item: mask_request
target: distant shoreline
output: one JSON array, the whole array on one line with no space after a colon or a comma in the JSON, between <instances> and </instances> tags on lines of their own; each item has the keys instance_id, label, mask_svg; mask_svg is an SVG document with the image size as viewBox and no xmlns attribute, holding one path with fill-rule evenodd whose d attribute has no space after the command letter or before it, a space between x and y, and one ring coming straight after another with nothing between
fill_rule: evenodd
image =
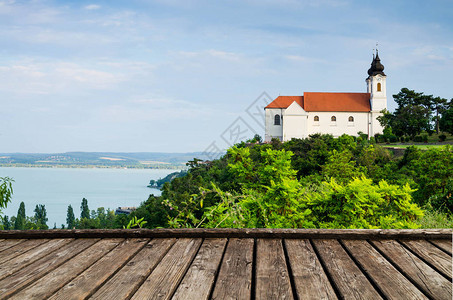
<instances>
[{"instance_id":1,"label":"distant shoreline","mask_svg":"<svg viewBox=\"0 0 453 300\"><path fill-rule=\"evenodd\" d=\"M170 169L179 170L185 168L185 165L174 165L170 164L160 165L75 165L53 164L0 164L0 167L11 168L79 168L88 169L92 168L95 169Z\"/></svg>"}]
</instances>

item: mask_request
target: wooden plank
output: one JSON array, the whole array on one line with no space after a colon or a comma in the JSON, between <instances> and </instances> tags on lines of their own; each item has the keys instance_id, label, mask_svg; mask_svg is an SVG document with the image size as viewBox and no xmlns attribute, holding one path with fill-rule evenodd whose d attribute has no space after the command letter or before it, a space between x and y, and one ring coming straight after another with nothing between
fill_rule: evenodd
<instances>
[{"instance_id":1,"label":"wooden plank","mask_svg":"<svg viewBox=\"0 0 453 300\"><path fill-rule=\"evenodd\" d=\"M25 239L5 239L1 241L0 246L0 252L5 250L16 245L25 241L27 240ZM2 254L3 255L4 254L0 253L0 258Z\"/></svg>"},{"instance_id":2,"label":"wooden plank","mask_svg":"<svg viewBox=\"0 0 453 300\"><path fill-rule=\"evenodd\" d=\"M215 276L217 272L227 240L225 239L206 239L203 243L198 253L172 299L208 299L210 292L213 287Z\"/></svg>"},{"instance_id":3,"label":"wooden plank","mask_svg":"<svg viewBox=\"0 0 453 300\"><path fill-rule=\"evenodd\" d=\"M380 295L353 261L342 247L337 240L312 240L318 252L326 267L327 271L330 275L342 297L346 299L383 299Z\"/></svg>"},{"instance_id":4,"label":"wooden plank","mask_svg":"<svg viewBox=\"0 0 453 300\"><path fill-rule=\"evenodd\" d=\"M429 299L396 269L377 251L366 241L358 240L345 240L343 242L357 261L379 287L383 294L389 299L406 299L410 300L417 299Z\"/></svg>"},{"instance_id":5,"label":"wooden plank","mask_svg":"<svg viewBox=\"0 0 453 300\"><path fill-rule=\"evenodd\" d=\"M278 239L257 239L256 268L256 297L259 299L292 299L293 297L292 290L287 267L282 244L282 240Z\"/></svg>"},{"instance_id":6,"label":"wooden plank","mask_svg":"<svg viewBox=\"0 0 453 300\"><path fill-rule=\"evenodd\" d=\"M121 243L82 273L59 290L48 299L59 299L63 300L76 299L85 299L91 295L111 276L119 269L123 267L131 258L149 242L149 239L127 239Z\"/></svg>"},{"instance_id":7,"label":"wooden plank","mask_svg":"<svg viewBox=\"0 0 453 300\"><path fill-rule=\"evenodd\" d=\"M254 239L239 239L233 238L230 239L226 250L224 256L216 283L214 289L212 299L251 299L252 272Z\"/></svg>"},{"instance_id":8,"label":"wooden plank","mask_svg":"<svg viewBox=\"0 0 453 300\"><path fill-rule=\"evenodd\" d=\"M412 279L417 285L422 290L433 299L439 299L452 300L452 283L449 281L434 270L396 241L386 240L384 241L372 241L372 243L384 253L387 257L390 260L404 272L406 276Z\"/></svg>"},{"instance_id":9,"label":"wooden plank","mask_svg":"<svg viewBox=\"0 0 453 300\"><path fill-rule=\"evenodd\" d=\"M424 260L429 263L433 266L444 275L451 281L452 279L452 257L441 250L432 245L426 240L415 240L411 241L402 241L407 247L422 258Z\"/></svg>"},{"instance_id":10,"label":"wooden plank","mask_svg":"<svg viewBox=\"0 0 453 300\"><path fill-rule=\"evenodd\" d=\"M431 240L430 242L434 244L439 247L445 251L450 255L452 255L453 250L452 247L452 241L444 240Z\"/></svg>"},{"instance_id":11,"label":"wooden plank","mask_svg":"<svg viewBox=\"0 0 453 300\"><path fill-rule=\"evenodd\" d=\"M36 281L54 269L92 245L100 239L77 239L59 249L25 267L18 270L9 276L0 281L0 295L6 297L11 295L30 284Z\"/></svg>"},{"instance_id":12,"label":"wooden plank","mask_svg":"<svg viewBox=\"0 0 453 300\"><path fill-rule=\"evenodd\" d=\"M291 269L294 282L299 299L337 299L335 292L328 279L308 239L306 240L286 239L284 242L287 250L289 262Z\"/></svg>"},{"instance_id":13,"label":"wooden plank","mask_svg":"<svg viewBox=\"0 0 453 300\"><path fill-rule=\"evenodd\" d=\"M0 265L4 263L4 262L11 261L13 258L18 256L32 249L49 241L49 239L41 239L39 240L28 240L22 243L16 245L2 252L0 256Z\"/></svg>"},{"instance_id":14,"label":"wooden plank","mask_svg":"<svg viewBox=\"0 0 453 300\"><path fill-rule=\"evenodd\" d=\"M197 252L202 241L201 239L179 239L173 246L144 282L131 299L170 299Z\"/></svg>"},{"instance_id":15,"label":"wooden plank","mask_svg":"<svg viewBox=\"0 0 453 300\"><path fill-rule=\"evenodd\" d=\"M177 239L154 239L148 244L130 261L94 294L90 299L129 299L151 272L175 242Z\"/></svg>"},{"instance_id":16,"label":"wooden plank","mask_svg":"<svg viewBox=\"0 0 453 300\"><path fill-rule=\"evenodd\" d=\"M17 256L10 260L0 264L0 279L2 279L25 267L43 257L58 249L71 241L70 239L55 239L41 244L18 256Z\"/></svg>"},{"instance_id":17,"label":"wooden plank","mask_svg":"<svg viewBox=\"0 0 453 300\"><path fill-rule=\"evenodd\" d=\"M183 228L177 229L168 228L164 229L64 229L42 230L26 230L22 231L14 230L0 230L0 238L8 239L15 238L21 238L40 239L44 236L47 238L275 238L322 239L428 239L443 239L452 240L453 229L281 229L261 228L251 229L247 228L243 229L229 228Z\"/></svg>"},{"instance_id":18,"label":"wooden plank","mask_svg":"<svg viewBox=\"0 0 453 300\"><path fill-rule=\"evenodd\" d=\"M26 287L17 294L13 295L11 299L43 299L47 298L62 287L68 282L77 276L124 240L125 239L105 239L96 243L84 251L83 251L55 269Z\"/></svg>"}]
</instances>

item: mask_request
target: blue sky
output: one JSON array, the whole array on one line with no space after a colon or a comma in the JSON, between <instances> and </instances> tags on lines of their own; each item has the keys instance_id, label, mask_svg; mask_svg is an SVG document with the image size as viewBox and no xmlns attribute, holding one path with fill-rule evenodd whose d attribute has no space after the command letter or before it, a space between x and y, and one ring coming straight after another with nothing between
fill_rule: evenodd
<instances>
[{"instance_id":1,"label":"blue sky","mask_svg":"<svg viewBox=\"0 0 453 300\"><path fill-rule=\"evenodd\" d=\"M264 133L258 118L249 116L247 110L264 91L272 98L281 95L300 95L305 91L366 92L365 80L376 43L387 75L388 95L394 94L404 87L446 98L452 98L453 42L453 1L445 1L252 0L232 1L159 0L99 1L26 1L0 0L0 152L55 152L78 151L173 152L203 151L209 147L223 149L232 141L228 129L237 129L244 136ZM389 109L396 107L389 96Z\"/></svg>"}]
</instances>

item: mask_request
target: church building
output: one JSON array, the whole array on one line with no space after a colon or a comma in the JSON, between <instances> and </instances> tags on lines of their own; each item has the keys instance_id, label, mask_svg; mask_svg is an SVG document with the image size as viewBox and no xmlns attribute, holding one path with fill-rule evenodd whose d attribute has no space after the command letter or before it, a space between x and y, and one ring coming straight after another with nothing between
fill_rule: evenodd
<instances>
[{"instance_id":1,"label":"church building","mask_svg":"<svg viewBox=\"0 0 453 300\"><path fill-rule=\"evenodd\" d=\"M335 137L345 134L358 136L358 132L366 133L370 137L383 132L383 128L376 118L381 115L380 111L387 108L386 85L386 76L377 51L375 56L373 53L373 59L366 79L367 93L305 92L302 96L279 96L265 107L265 141L270 141L273 137L285 142L294 138L305 138L312 134L318 133L325 134L331 134Z\"/></svg>"}]
</instances>

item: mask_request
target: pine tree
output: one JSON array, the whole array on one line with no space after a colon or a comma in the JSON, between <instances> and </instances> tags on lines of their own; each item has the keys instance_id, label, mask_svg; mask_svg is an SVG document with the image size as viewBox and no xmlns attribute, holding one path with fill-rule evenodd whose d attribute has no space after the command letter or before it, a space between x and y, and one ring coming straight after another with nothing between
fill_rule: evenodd
<instances>
[{"instance_id":1,"label":"pine tree","mask_svg":"<svg viewBox=\"0 0 453 300\"><path fill-rule=\"evenodd\" d=\"M86 219L90 219L90 211L88 206L87 199L85 198L82 199L81 210L81 219L86 218Z\"/></svg>"},{"instance_id":2,"label":"pine tree","mask_svg":"<svg viewBox=\"0 0 453 300\"><path fill-rule=\"evenodd\" d=\"M14 225L14 229L19 230L24 230L25 226L26 218L25 210L25 206L24 202L21 202L20 205Z\"/></svg>"},{"instance_id":3,"label":"pine tree","mask_svg":"<svg viewBox=\"0 0 453 300\"><path fill-rule=\"evenodd\" d=\"M71 205L69 205L67 211L67 219L66 217L67 227L69 229L73 229L75 226L75 217L73 209Z\"/></svg>"},{"instance_id":4,"label":"pine tree","mask_svg":"<svg viewBox=\"0 0 453 300\"><path fill-rule=\"evenodd\" d=\"M38 229L48 229L47 222L48 221L47 214L46 210L45 205L39 204L40 205L36 205L34 212L35 212L35 219Z\"/></svg>"}]
</instances>

